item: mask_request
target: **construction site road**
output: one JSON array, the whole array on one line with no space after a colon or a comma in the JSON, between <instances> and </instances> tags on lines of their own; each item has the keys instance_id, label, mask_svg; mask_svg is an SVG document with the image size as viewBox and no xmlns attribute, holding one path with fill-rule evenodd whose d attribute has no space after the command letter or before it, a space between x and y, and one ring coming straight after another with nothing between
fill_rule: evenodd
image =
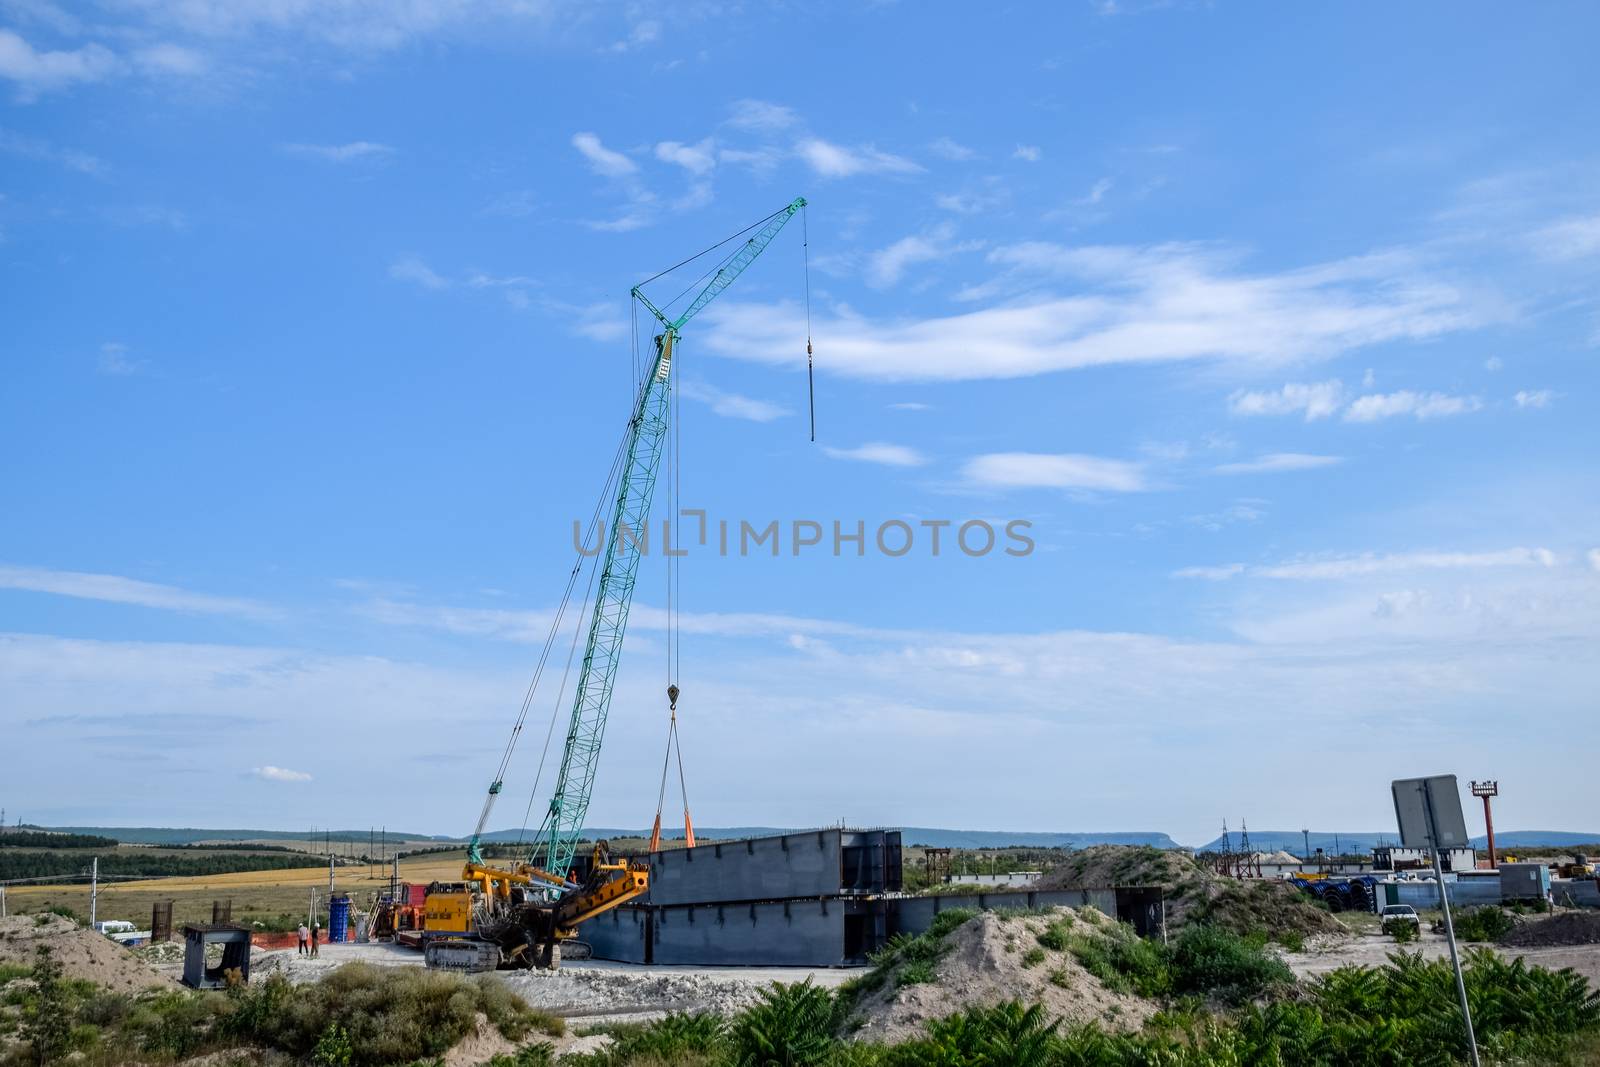
<instances>
[{"instance_id":1,"label":"construction site road","mask_svg":"<svg viewBox=\"0 0 1600 1067\"><path fill-rule=\"evenodd\" d=\"M533 1007L588 1024L647 1021L672 1012L710 1012L727 1017L758 1001L761 991L774 982L792 983L812 979L815 984L831 987L840 985L860 969L757 967L690 967L623 964L604 961L574 961L555 971L499 971L496 975ZM316 959L300 955L294 950L256 950L252 956L252 978L280 973L293 982L315 981L342 964L358 962L381 966L422 966L422 953L394 944L323 944Z\"/></svg>"}]
</instances>

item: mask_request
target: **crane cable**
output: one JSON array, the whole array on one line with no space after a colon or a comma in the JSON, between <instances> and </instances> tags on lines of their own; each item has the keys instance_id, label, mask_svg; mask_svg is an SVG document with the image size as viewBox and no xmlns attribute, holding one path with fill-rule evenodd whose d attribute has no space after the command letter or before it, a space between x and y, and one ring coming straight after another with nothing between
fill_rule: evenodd
<instances>
[{"instance_id":1,"label":"crane cable","mask_svg":"<svg viewBox=\"0 0 1600 1067\"><path fill-rule=\"evenodd\" d=\"M663 551L666 561L667 583L666 658L669 710L669 727L658 794L658 804L653 823L649 850L656 851L660 848L662 818L668 774L676 753L684 811L685 838L688 846L693 847L694 837L686 790L686 784L676 712L680 691L678 684L681 668L681 557L673 551L674 544L681 553L681 399L674 382L669 382L669 414L671 421L667 463L668 517L663 527Z\"/></svg>"},{"instance_id":2,"label":"crane cable","mask_svg":"<svg viewBox=\"0 0 1600 1067\"><path fill-rule=\"evenodd\" d=\"M810 440L814 443L816 438L813 356L813 349L811 331L811 300L809 282L809 244L807 207L801 207L802 219L805 305L806 309L806 343L808 386L808 404L810 419Z\"/></svg>"}]
</instances>

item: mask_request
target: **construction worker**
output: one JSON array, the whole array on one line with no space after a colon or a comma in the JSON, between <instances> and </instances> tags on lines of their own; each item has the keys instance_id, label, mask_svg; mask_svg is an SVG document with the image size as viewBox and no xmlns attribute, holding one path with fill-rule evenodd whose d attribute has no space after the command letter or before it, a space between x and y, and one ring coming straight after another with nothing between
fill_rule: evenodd
<instances>
[{"instance_id":1,"label":"construction worker","mask_svg":"<svg viewBox=\"0 0 1600 1067\"><path fill-rule=\"evenodd\" d=\"M314 922L311 929L310 950L310 958L317 958L320 938L320 923Z\"/></svg>"},{"instance_id":2,"label":"construction worker","mask_svg":"<svg viewBox=\"0 0 1600 1067\"><path fill-rule=\"evenodd\" d=\"M298 927L298 955L306 955L309 951L309 931L305 923L301 922Z\"/></svg>"}]
</instances>

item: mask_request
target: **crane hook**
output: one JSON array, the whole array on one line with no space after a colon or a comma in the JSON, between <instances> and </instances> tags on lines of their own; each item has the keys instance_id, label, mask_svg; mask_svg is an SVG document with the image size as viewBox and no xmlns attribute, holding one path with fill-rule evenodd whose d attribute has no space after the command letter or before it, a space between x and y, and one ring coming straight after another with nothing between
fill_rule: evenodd
<instances>
[{"instance_id":1,"label":"crane hook","mask_svg":"<svg viewBox=\"0 0 1600 1067\"><path fill-rule=\"evenodd\" d=\"M670 683L667 689L667 693L669 700L669 710L675 711L677 702L680 692L679 686Z\"/></svg>"}]
</instances>

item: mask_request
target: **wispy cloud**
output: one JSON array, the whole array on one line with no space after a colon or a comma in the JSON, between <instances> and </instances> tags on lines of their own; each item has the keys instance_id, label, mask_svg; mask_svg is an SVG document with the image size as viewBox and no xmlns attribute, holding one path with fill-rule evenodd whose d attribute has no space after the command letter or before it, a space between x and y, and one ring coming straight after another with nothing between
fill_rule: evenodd
<instances>
[{"instance_id":1,"label":"wispy cloud","mask_svg":"<svg viewBox=\"0 0 1600 1067\"><path fill-rule=\"evenodd\" d=\"M826 178L841 178L864 174L911 174L923 170L918 164L906 158L879 151L870 145L851 148L831 143L818 138L810 138L800 141L795 147L796 153L818 176Z\"/></svg>"},{"instance_id":2,"label":"wispy cloud","mask_svg":"<svg viewBox=\"0 0 1600 1067\"><path fill-rule=\"evenodd\" d=\"M1484 324L1490 313L1449 286L1429 283L1404 256L1369 257L1276 274L1254 275L1238 271L1215 253L1188 246L1076 248L1044 243L1007 246L990 253L989 261L1008 272L994 283L968 289L966 298L997 301L994 306L961 314L912 319L873 319L841 308L814 329L829 340L831 370L854 377L882 380L957 380L1022 377L1096 365L1211 359L1272 366L1335 354L1380 342L1431 338ZM706 311L713 328L706 342L717 354L776 363L785 339L804 327L801 307L725 303ZM1017 291L1040 293L1028 276L1071 278L1072 294L1014 296Z\"/></svg>"},{"instance_id":3,"label":"wispy cloud","mask_svg":"<svg viewBox=\"0 0 1600 1067\"><path fill-rule=\"evenodd\" d=\"M622 54L638 50L659 40L661 33L661 26L659 22L651 19L637 21L632 25L627 36L613 42L606 50L613 54Z\"/></svg>"},{"instance_id":4,"label":"wispy cloud","mask_svg":"<svg viewBox=\"0 0 1600 1067\"><path fill-rule=\"evenodd\" d=\"M109 376L130 376L138 373L146 366L145 361L129 358L127 345L117 342L107 342L101 345L98 366L99 373Z\"/></svg>"},{"instance_id":5,"label":"wispy cloud","mask_svg":"<svg viewBox=\"0 0 1600 1067\"><path fill-rule=\"evenodd\" d=\"M1331 416L1337 412L1343 400L1343 386L1338 380L1316 383L1288 383L1274 391L1238 391L1229 398L1229 407L1232 414L1248 416L1303 413L1307 422Z\"/></svg>"},{"instance_id":6,"label":"wispy cloud","mask_svg":"<svg viewBox=\"0 0 1600 1067\"><path fill-rule=\"evenodd\" d=\"M1019 144L1013 152L1013 158L1029 162L1038 162L1042 157L1042 151L1040 146Z\"/></svg>"},{"instance_id":7,"label":"wispy cloud","mask_svg":"<svg viewBox=\"0 0 1600 1067\"><path fill-rule=\"evenodd\" d=\"M832 458L864 462L897 467L913 467L923 465L928 461L920 452L907 446L889 443L875 442L851 448L839 448L824 446L824 452Z\"/></svg>"},{"instance_id":8,"label":"wispy cloud","mask_svg":"<svg viewBox=\"0 0 1600 1067\"><path fill-rule=\"evenodd\" d=\"M289 783L307 782L312 780L312 775L308 773L270 765L253 768L251 773L257 777L269 781Z\"/></svg>"},{"instance_id":9,"label":"wispy cloud","mask_svg":"<svg viewBox=\"0 0 1600 1067\"><path fill-rule=\"evenodd\" d=\"M980 455L967 461L962 470L963 478L975 485L998 488L1042 488L1121 492L1137 492L1149 488L1142 465L1133 462L1079 454L1049 454L1012 452Z\"/></svg>"},{"instance_id":10,"label":"wispy cloud","mask_svg":"<svg viewBox=\"0 0 1600 1067\"><path fill-rule=\"evenodd\" d=\"M1483 405L1479 398L1471 396L1455 396L1435 392L1423 393L1405 390L1387 394L1370 394L1356 398L1345 411L1344 420L1354 422L1369 422L1392 417L1409 415L1421 420L1465 414L1480 410Z\"/></svg>"},{"instance_id":11,"label":"wispy cloud","mask_svg":"<svg viewBox=\"0 0 1600 1067\"><path fill-rule=\"evenodd\" d=\"M1251 460L1223 464L1213 468L1216 473L1227 474L1275 473L1323 468L1343 463L1343 457L1336 456L1294 453L1270 453Z\"/></svg>"},{"instance_id":12,"label":"wispy cloud","mask_svg":"<svg viewBox=\"0 0 1600 1067\"><path fill-rule=\"evenodd\" d=\"M1186 567L1172 573L1177 577L1217 580L1239 576L1284 580L1339 580L1412 571L1473 569L1508 567L1553 567L1557 562L1556 554L1545 548L1514 547L1509 549L1483 552L1420 552L1317 557L1266 565L1227 564L1218 566Z\"/></svg>"},{"instance_id":13,"label":"wispy cloud","mask_svg":"<svg viewBox=\"0 0 1600 1067\"><path fill-rule=\"evenodd\" d=\"M636 173L638 169L637 164L626 155L606 147L597 134L590 132L578 132L572 136L571 143L587 161L594 172L607 177L624 177Z\"/></svg>"},{"instance_id":14,"label":"wispy cloud","mask_svg":"<svg viewBox=\"0 0 1600 1067\"><path fill-rule=\"evenodd\" d=\"M1531 236L1536 251L1547 258L1557 260L1568 260L1600 255L1600 214L1568 218L1538 230Z\"/></svg>"},{"instance_id":15,"label":"wispy cloud","mask_svg":"<svg viewBox=\"0 0 1600 1067\"><path fill-rule=\"evenodd\" d=\"M905 237L869 255L867 261L866 278L869 284L877 288L886 288L895 284L902 278L907 269L917 264L938 261L963 252L973 251L981 247L981 242L954 242L954 227L945 224L923 233Z\"/></svg>"},{"instance_id":16,"label":"wispy cloud","mask_svg":"<svg viewBox=\"0 0 1600 1067\"><path fill-rule=\"evenodd\" d=\"M0 588L44 593L74 598L133 605L177 612L239 616L253 618L273 618L279 614L277 610L257 601L191 592L180 588L113 575L12 566L0 566Z\"/></svg>"},{"instance_id":17,"label":"wispy cloud","mask_svg":"<svg viewBox=\"0 0 1600 1067\"><path fill-rule=\"evenodd\" d=\"M1549 406L1556 396L1555 392L1549 389L1518 391L1513 398L1517 407L1521 409L1541 409Z\"/></svg>"},{"instance_id":18,"label":"wispy cloud","mask_svg":"<svg viewBox=\"0 0 1600 1067\"><path fill-rule=\"evenodd\" d=\"M775 404L724 391L702 382L684 381L677 387L683 397L707 404L716 415L765 423L790 415L792 411Z\"/></svg>"},{"instance_id":19,"label":"wispy cloud","mask_svg":"<svg viewBox=\"0 0 1600 1067\"><path fill-rule=\"evenodd\" d=\"M973 149L946 136L942 136L929 144L928 149L931 153L943 159L959 162L974 159L977 154Z\"/></svg>"},{"instance_id":20,"label":"wispy cloud","mask_svg":"<svg viewBox=\"0 0 1600 1067\"><path fill-rule=\"evenodd\" d=\"M92 175L103 175L107 169L104 162L91 154L73 149L60 148L46 141L17 134L0 128L0 152L23 158L55 164L80 173Z\"/></svg>"},{"instance_id":21,"label":"wispy cloud","mask_svg":"<svg viewBox=\"0 0 1600 1067\"><path fill-rule=\"evenodd\" d=\"M289 143L282 145L283 151L289 154L319 159L336 164L345 164L359 161L387 158L395 153L394 147L381 143L361 140L339 144L323 144Z\"/></svg>"},{"instance_id":22,"label":"wispy cloud","mask_svg":"<svg viewBox=\"0 0 1600 1067\"><path fill-rule=\"evenodd\" d=\"M655 154L658 160L679 166L697 176L702 176L711 172L718 162L713 139L708 137L694 144L689 144L673 141L662 141L655 146Z\"/></svg>"},{"instance_id":23,"label":"wispy cloud","mask_svg":"<svg viewBox=\"0 0 1600 1067\"><path fill-rule=\"evenodd\" d=\"M792 108L766 101L755 99L741 99L730 105L729 125L741 129L765 132L780 131L799 124L799 116Z\"/></svg>"},{"instance_id":24,"label":"wispy cloud","mask_svg":"<svg viewBox=\"0 0 1600 1067\"><path fill-rule=\"evenodd\" d=\"M389 276L395 280L416 284L428 289L439 290L447 288L451 285L450 281L433 270L420 257L413 255L408 255L395 260L389 267Z\"/></svg>"}]
</instances>

